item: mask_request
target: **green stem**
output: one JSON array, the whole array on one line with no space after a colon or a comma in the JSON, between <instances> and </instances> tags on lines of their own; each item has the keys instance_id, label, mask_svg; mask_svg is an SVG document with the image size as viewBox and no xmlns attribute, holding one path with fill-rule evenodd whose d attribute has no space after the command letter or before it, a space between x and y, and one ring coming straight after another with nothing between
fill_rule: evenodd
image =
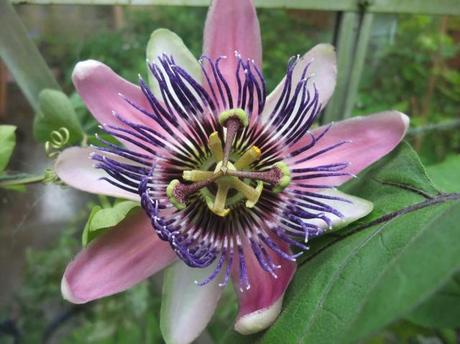
<instances>
[{"instance_id":1,"label":"green stem","mask_svg":"<svg viewBox=\"0 0 460 344\"><path fill-rule=\"evenodd\" d=\"M427 125L422 127L416 128L412 128L408 130L408 136L415 136L424 134L433 131L445 131L454 130L460 127L460 122L459 118L454 120L444 121L439 123Z\"/></svg>"},{"instance_id":2,"label":"green stem","mask_svg":"<svg viewBox=\"0 0 460 344\"><path fill-rule=\"evenodd\" d=\"M40 174L42 175L30 175L26 176L22 175L18 176L2 176L0 180L0 187L4 186L17 185L21 185L39 183L43 182L45 178L45 174Z\"/></svg>"},{"instance_id":3,"label":"green stem","mask_svg":"<svg viewBox=\"0 0 460 344\"><path fill-rule=\"evenodd\" d=\"M104 195L98 195L98 198L100 203L103 209L104 208L111 208L112 206L110 202L108 197Z\"/></svg>"}]
</instances>

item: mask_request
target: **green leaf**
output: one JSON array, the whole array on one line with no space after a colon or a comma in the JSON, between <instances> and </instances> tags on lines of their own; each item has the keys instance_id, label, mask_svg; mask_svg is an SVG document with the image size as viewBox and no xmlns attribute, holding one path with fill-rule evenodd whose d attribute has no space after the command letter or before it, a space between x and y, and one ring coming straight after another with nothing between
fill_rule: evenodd
<instances>
[{"instance_id":1,"label":"green leaf","mask_svg":"<svg viewBox=\"0 0 460 344\"><path fill-rule=\"evenodd\" d=\"M94 206L91 211L82 235L82 245L85 247L94 239L101 234L120 223L128 215L130 211L139 206L139 203L132 201L121 201L111 206L113 207L103 208L98 205Z\"/></svg>"},{"instance_id":2,"label":"green leaf","mask_svg":"<svg viewBox=\"0 0 460 344\"><path fill-rule=\"evenodd\" d=\"M266 332L253 340L262 343L352 343L364 338L392 322L401 318L440 288L460 266L460 245L454 245L460 235L460 194L440 194L432 184L418 158L408 144L402 144L391 154L362 173L359 178L344 187L342 191L373 201L375 209L370 215L349 227L311 242L311 251L299 264L298 271L286 295L283 311L275 324Z\"/></svg>"},{"instance_id":3,"label":"green leaf","mask_svg":"<svg viewBox=\"0 0 460 344\"><path fill-rule=\"evenodd\" d=\"M198 81L201 80L201 67L197 60L190 51L179 36L173 32L169 30L161 28L156 30L152 33L146 48L146 54L148 62L159 62L155 60L163 54L172 55L174 58L176 63L183 68ZM161 98L161 93L159 90L158 85L153 76L152 73L148 73L150 87L155 95L156 96Z\"/></svg>"},{"instance_id":4,"label":"green leaf","mask_svg":"<svg viewBox=\"0 0 460 344\"><path fill-rule=\"evenodd\" d=\"M423 326L435 328L456 328L460 327L460 273L456 273L452 277L446 284L426 301L419 306L407 317L410 321ZM460 168L460 156L456 155L449 156L441 163L427 167L427 171L436 185L442 190L448 192L460 191L460 181L457 173Z\"/></svg>"},{"instance_id":5,"label":"green leaf","mask_svg":"<svg viewBox=\"0 0 460 344\"><path fill-rule=\"evenodd\" d=\"M458 173L460 169L460 155L451 155L446 158L442 163L437 164L427 167L428 173L433 180L435 185L439 186L439 189L445 192L460 192L460 179Z\"/></svg>"},{"instance_id":6,"label":"green leaf","mask_svg":"<svg viewBox=\"0 0 460 344\"><path fill-rule=\"evenodd\" d=\"M35 114L33 131L36 139L41 142L45 142L50 140L50 135L52 131L65 127L69 130L70 134L69 144L75 144L80 143L83 138L83 131L79 122L78 118L71 101L63 92L49 89L45 89L39 93L39 111Z\"/></svg>"},{"instance_id":7,"label":"green leaf","mask_svg":"<svg viewBox=\"0 0 460 344\"><path fill-rule=\"evenodd\" d=\"M363 342L366 344L387 344L391 343L424 344L457 344L455 331L451 330L446 330L440 331L422 327L408 321L402 320L390 325L376 335Z\"/></svg>"},{"instance_id":8,"label":"green leaf","mask_svg":"<svg viewBox=\"0 0 460 344\"><path fill-rule=\"evenodd\" d=\"M452 328L454 329L460 327L460 273L456 273L447 283L446 285L439 290L425 302L416 308L407 318L411 321L422 326L437 328Z\"/></svg>"},{"instance_id":9,"label":"green leaf","mask_svg":"<svg viewBox=\"0 0 460 344\"><path fill-rule=\"evenodd\" d=\"M15 134L16 126L8 125L0 125L0 172L4 171L7 166L15 146L16 142L16 138Z\"/></svg>"}]
</instances>

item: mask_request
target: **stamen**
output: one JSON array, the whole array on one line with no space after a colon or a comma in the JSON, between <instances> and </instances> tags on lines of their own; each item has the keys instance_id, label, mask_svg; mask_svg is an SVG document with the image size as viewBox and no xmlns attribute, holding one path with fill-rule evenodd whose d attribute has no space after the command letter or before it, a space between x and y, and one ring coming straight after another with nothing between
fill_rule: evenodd
<instances>
[{"instance_id":1,"label":"stamen","mask_svg":"<svg viewBox=\"0 0 460 344\"><path fill-rule=\"evenodd\" d=\"M263 190L263 183L259 181L258 181L256 186L255 191L257 194L258 195L256 199L254 200L252 200L248 199L245 204L247 208L253 208L258 201Z\"/></svg>"},{"instance_id":2,"label":"stamen","mask_svg":"<svg viewBox=\"0 0 460 344\"><path fill-rule=\"evenodd\" d=\"M224 158L224 153L222 147L222 142L219 137L217 132L213 132L209 137L208 144L209 142L209 147L213 155L213 157L216 161L220 161Z\"/></svg>"},{"instance_id":3,"label":"stamen","mask_svg":"<svg viewBox=\"0 0 460 344\"><path fill-rule=\"evenodd\" d=\"M224 217L230 212L230 209L226 208L225 208L228 191L230 190L230 185L224 182L220 182L218 181L217 183L218 187L215 199L212 208L209 209L214 213L219 216Z\"/></svg>"},{"instance_id":4,"label":"stamen","mask_svg":"<svg viewBox=\"0 0 460 344\"><path fill-rule=\"evenodd\" d=\"M247 167L255 161L258 160L261 154L261 150L256 146L253 146L245 152L236 162L235 164L235 168L239 170L247 168Z\"/></svg>"},{"instance_id":5,"label":"stamen","mask_svg":"<svg viewBox=\"0 0 460 344\"><path fill-rule=\"evenodd\" d=\"M233 177L224 177L221 179L225 178L225 182L231 187L235 189L239 192L242 193L247 200L246 203L246 207L251 208L256 204L261 194L263 187L262 183L258 184L256 188L251 187L237 178Z\"/></svg>"},{"instance_id":6,"label":"stamen","mask_svg":"<svg viewBox=\"0 0 460 344\"><path fill-rule=\"evenodd\" d=\"M195 170L186 170L188 171L183 171L183 179L189 181L196 182L206 180L214 176L214 172L209 171Z\"/></svg>"}]
</instances>

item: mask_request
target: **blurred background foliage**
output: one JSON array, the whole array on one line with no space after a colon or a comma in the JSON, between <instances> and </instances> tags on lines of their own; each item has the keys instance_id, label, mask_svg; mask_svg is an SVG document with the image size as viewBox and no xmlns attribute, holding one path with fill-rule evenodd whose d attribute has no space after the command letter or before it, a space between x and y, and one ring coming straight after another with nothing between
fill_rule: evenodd
<instances>
[{"instance_id":1,"label":"blurred background foliage","mask_svg":"<svg viewBox=\"0 0 460 344\"><path fill-rule=\"evenodd\" d=\"M364 71L357 102L353 114L364 114L392 108L409 114L411 118L411 126L416 128L460 118L460 22L459 18L401 15L396 18L392 16L380 16L375 24L376 30L381 26L393 22L397 25L395 31L388 40L376 39L371 41L367 59L368 67ZM460 144L460 136L458 130L452 130L442 135L435 131L424 136L417 136L411 141L419 153L423 162L429 164L441 161L452 151L458 151Z\"/></svg>"},{"instance_id":2,"label":"blurred background foliage","mask_svg":"<svg viewBox=\"0 0 460 344\"><path fill-rule=\"evenodd\" d=\"M422 127L455 119L460 120L460 19L456 17L413 15L376 15L372 30L372 34L358 95L352 115L360 115L391 109L396 109L411 115L412 127ZM124 77L135 82L140 74L145 76L145 46L154 28L164 27L173 30L181 37L197 58L201 55L202 33L206 12L206 8L188 8L166 7L124 9L122 19L110 20L107 11L107 6L96 10L98 23L97 32L83 32L72 37L72 33L56 35L53 28L37 35L36 41L47 61L58 73L61 84L67 92L80 105L71 85L71 72L76 61L90 58L102 61ZM264 51L264 74L269 89L273 89L283 76L289 56L305 53L311 47L321 42L332 42L336 17L334 13L271 9L259 9ZM460 147L460 136L457 130L451 130L439 135L438 131L414 135L411 142L418 151L424 163L430 164L442 161L450 152ZM88 120L87 126L94 125L94 121Z\"/></svg>"},{"instance_id":3,"label":"blurred background foliage","mask_svg":"<svg viewBox=\"0 0 460 344\"><path fill-rule=\"evenodd\" d=\"M85 209L82 214L76 214L73 222L44 250L28 249L22 287L14 293L14 298L0 309L0 343L20 343L158 343L162 342L158 324L161 289L161 275L122 294L85 305L75 306L63 301L60 296L60 280L66 264L81 247L80 234L90 210ZM366 64L353 114L358 115L392 108L408 113L415 128L459 119L460 99L460 18L411 15L379 15L375 22ZM17 8L35 41L70 98L85 132L93 133L97 127L71 86L71 71L77 61L92 58L106 63L125 78L135 81L139 73L145 76L145 46L153 29L164 27L171 29L181 36L197 58L201 54L202 34L207 9L171 7L129 8L93 7L89 9L74 9L80 16L66 27L64 23L66 16L54 22L48 21L49 13L63 14L53 6L47 6L47 13L41 12L42 21L36 19L37 11L44 11L36 6L19 6ZM306 51L318 42L332 42L335 19L334 13L278 10L259 10L264 50L264 73L270 90L282 79L289 57ZM422 327L402 319L366 342L371 343L457 343L457 333L452 329L431 329ZM410 139L425 163L434 164L444 160L453 161L452 156L460 151L460 134L458 129L448 127L441 132L437 130L413 134ZM197 340L202 343L216 342L232 323L236 312L236 301L229 288L220 307L206 333ZM445 169L442 164L432 167L441 174Z\"/></svg>"}]
</instances>

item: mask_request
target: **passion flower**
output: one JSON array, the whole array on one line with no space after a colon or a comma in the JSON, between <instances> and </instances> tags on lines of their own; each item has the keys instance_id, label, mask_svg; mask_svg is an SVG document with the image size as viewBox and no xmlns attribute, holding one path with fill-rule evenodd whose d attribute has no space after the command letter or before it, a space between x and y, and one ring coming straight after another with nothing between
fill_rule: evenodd
<instances>
[{"instance_id":1,"label":"passion flower","mask_svg":"<svg viewBox=\"0 0 460 344\"><path fill-rule=\"evenodd\" d=\"M152 80L151 87L141 77L138 87L122 79L102 63L91 60L78 63L72 76L77 90L105 132L118 139L121 144L114 144L101 138L99 146L66 149L56 161L56 173L67 184L86 191L140 201L143 210L114 229L99 237L79 254L66 270L62 284L63 296L72 302L82 303L127 289L177 260L167 273L161 323L164 336L168 342L190 342L203 330L212 315L223 288L231 279L239 297L240 307L235 329L244 334L254 333L268 327L280 312L284 293L296 269L295 259L308 248L309 240L336 226L348 223L368 214L373 209L370 202L339 192L335 188L390 151L400 142L408 126L408 117L394 110L312 129L313 125L333 92L336 74L335 52L332 46L325 44L318 45L304 55L290 58L285 77L268 97L261 67L261 46L258 22L252 2L248 0L233 1L215 0L211 6L205 28L204 53L198 63L176 35L166 30L155 31L149 46L159 54L147 64Z\"/></svg>"}]
</instances>

